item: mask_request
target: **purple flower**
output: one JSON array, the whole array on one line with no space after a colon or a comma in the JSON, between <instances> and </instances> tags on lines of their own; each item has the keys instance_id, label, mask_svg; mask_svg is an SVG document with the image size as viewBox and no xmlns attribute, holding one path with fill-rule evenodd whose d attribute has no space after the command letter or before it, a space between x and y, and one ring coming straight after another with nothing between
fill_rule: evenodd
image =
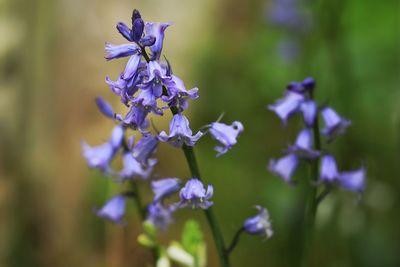
<instances>
[{"instance_id":1,"label":"purple flower","mask_svg":"<svg viewBox=\"0 0 400 267\"><path fill-rule=\"evenodd\" d=\"M154 198L154 202L158 202L166 197L171 195L176 192L180 189L180 180L177 178L168 178L160 180L157 181L153 181L151 185L153 191L155 195Z\"/></svg>"},{"instance_id":2,"label":"purple flower","mask_svg":"<svg viewBox=\"0 0 400 267\"><path fill-rule=\"evenodd\" d=\"M140 53L136 53L130 57L127 63L124 71L122 75L122 77L124 80L128 80L133 78L136 74L139 67L141 58L141 54Z\"/></svg>"},{"instance_id":3,"label":"purple flower","mask_svg":"<svg viewBox=\"0 0 400 267\"><path fill-rule=\"evenodd\" d=\"M169 27L172 23L158 23L146 22L145 27L146 35L154 36L156 39L155 43L151 46L150 47L150 48L152 52L152 60L159 60L161 53L163 45L164 36L164 32L168 26Z\"/></svg>"},{"instance_id":4,"label":"purple flower","mask_svg":"<svg viewBox=\"0 0 400 267\"><path fill-rule=\"evenodd\" d=\"M121 97L121 102L127 106L129 106L128 103L132 97L134 93L136 93L138 89L137 86L142 80L143 76L138 70L138 72L135 76L130 79L127 80L123 79L123 73L122 72L116 81L112 81L109 77L106 77L106 82L111 90L112 92Z\"/></svg>"},{"instance_id":5,"label":"purple flower","mask_svg":"<svg viewBox=\"0 0 400 267\"><path fill-rule=\"evenodd\" d=\"M291 178L292 175L299 163L298 157L293 154L289 154L277 160L273 159L270 160L269 165L269 170L273 173L281 177L288 183L292 183Z\"/></svg>"},{"instance_id":6,"label":"purple flower","mask_svg":"<svg viewBox=\"0 0 400 267\"><path fill-rule=\"evenodd\" d=\"M328 137L328 142L329 142L333 141L336 137L336 136L344 134L346 130L350 125L351 121L341 117L331 108L330 107L326 107L322 109L321 113L325 126L321 131L321 133Z\"/></svg>"},{"instance_id":7,"label":"purple flower","mask_svg":"<svg viewBox=\"0 0 400 267\"><path fill-rule=\"evenodd\" d=\"M304 121L307 127L313 127L314 124L316 119L318 109L317 108L317 104L312 100L307 100L309 101L305 101L301 104L300 108L303 114Z\"/></svg>"},{"instance_id":8,"label":"purple flower","mask_svg":"<svg viewBox=\"0 0 400 267\"><path fill-rule=\"evenodd\" d=\"M308 78L305 78L302 82L303 87L308 90L313 90L315 87L316 83L314 79L315 78L310 77L306 77Z\"/></svg>"},{"instance_id":9,"label":"purple flower","mask_svg":"<svg viewBox=\"0 0 400 267\"><path fill-rule=\"evenodd\" d=\"M119 173L119 177L123 180L128 179L132 179L138 177L144 179L148 178L150 174L152 171L153 167L156 163L156 160L150 160L148 166L144 166L142 165L135 159L130 151L124 153L123 158L123 168Z\"/></svg>"},{"instance_id":10,"label":"purple flower","mask_svg":"<svg viewBox=\"0 0 400 267\"><path fill-rule=\"evenodd\" d=\"M213 196L213 187L209 184L206 191L201 181L196 178L192 179L188 180L184 187L180 190L180 201L177 206L180 208L189 207L193 209L197 208L206 209L213 205L213 202L208 200Z\"/></svg>"},{"instance_id":11,"label":"purple flower","mask_svg":"<svg viewBox=\"0 0 400 267\"><path fill-rule=\"evenodd\" d=\"M127 127L129 127L135 130L138 129L143 132L148 126L149 125L147 120L146 119L147 114L148 116L148 111L147 111L141 106L136 106L132 105L129 111L124 118L119 114L115 115L116 120L120 121Z\"/></svg>"},{"instance_id":12,"label":"purple flower","mask_svg":"<svg viewBox=\"0 0 400 267\"><path fill-rule=\"evenodd\" d=\"M185 86L182 80L173 74L171 77L172 79L172 83L167 87L168 95L169 96L164 96L162 97L163 101L169 105L169 106L173 106L178 107L180 111L186 110L188 107L188 99L196 99L199 97L198 92L198 88L194 88L188 91L187 91Z\"/></svg>"},{"instance_id":13,"label":"purple flower","mask_svg":"<svg viewBox=\"0 0 400 267\"><path fill-rule=\"evenodd\" d=\"M361 168L357 170L345 172L340 173L339 178L339 184L344 188L351 191L361 193L365 188L365 180L366 172L364 167Z\"/></svg>"},{"instance_id":14,"label":"purple flower","mask_svg":"<svg viewBox=\"0 0 400 267\"><path fill-rule=\"evenodd\" d=\"M320 181L325 182L332 183L338 179L339 175L338 169L337 168L337 164L335 158L331 155L325 155L321 158L320 169Z\"/></svg>"},{"instance_id":15,"label":"purple flower","mask_svg":"<svg viewBox=\"0 0 400 267\"><path fill-rule=\"evenodd\" d=\"M121 223L124 215L125 215L125 197L121 195L117 195L109 200L101 209L97 210L96 209L96 214L100 217L110 220L116 223Z\"/></svg>"},{"instance_id":16,"label":"purple flower","mask_svg":"<svg viewBox=\"0 0 400 267\"><path fill-rule=\"evenodd\" d=\"M280 118L284 124L285 126L287 123L287 121L289 117L299 110L300 106L304 99L304 96L298 93L290 91L288 91L283 99L279 99L275 104L271 105L268 106L268 109L276 113Z\"/></svg>"},{"instance_id":17,"label":"purple flower","mask_svg":"<svg viewBox=\"0 0 400 267\"><path fill-rule=\"evenodd\" d=\"M272 237L273 233L272 227L268 210L258 205L255 207L258 209L259 213L256 215L245 220L244 224L243 225L244 230L249 234L258 235L268 238Z\"/></svg>"},{"instance_id":18,"label":"purple flower","mask_svg":"<svg viewBox=\"0 0 400 267\"><path fill-rule=\"evenodd\" d=\"M131 30L127 25L122 22L118 22L116 26L117 29L121 35L129 41L133 42Z\"/></svg>"},{"instance_id":19,"label":"purple flower","mask_svg":"<svg viewBox=\"0 0 400 267\"><path fill-rule=\"evenodd\" d=\"M218 157L224 154L230 149L237 143L237 140L236 140L239 135L244 129L242 123L238 121L234 121L231 125L228 125L223 123L215 122L211 124L210 130L209 130L212 137L219 142L222 146L216 146L215 149L218 152L217 157Z\"/></svg>"},{"instance_id":20,"label":"purple flower","mask_svg":"<svg viewBox=\"0 0 400 267\"><path fill-rule=\"evenodd\" d=\"M122 126L117 126L113 129L111 139L107 142L99 146L95 147L91 147L85 142L82 143L83 155L87 162L90 168L95 168L99 169L104 172L107 172L109 169L109 165L119 148L122 142L124 135L124 130Z\"/></svg>"},{"instance_id":21,"label":"purple flower","mask_svg":"<svg viewBox=\"0 0 400 267\"><path fill-rule=\"evenodd\" d=\"M158 228L165 231L169 224L171 224L173 220L172 217L173 208L167 208L161 205L161 203L157 202L158 203L153 203L148 206L148 215L147 219L154 225Z\"/></svg>"},{"instance_id":22,"label":"purple flower","mask_svg":"<svg viewBox=\"0 0 400 267\"><path fill-rule=\"evenodd\" d=\"M294 154L300 158L309 159L314 159L320 156L320 152L312 149L312 133L311 129L306 128L301 131L298 135L295 144L289 147L289 152Z\"/></svg>"},{"instance_id":23,"label":"purple flower","mask_svg":"<svg viewBox=\"0 0 400 267\"><path fill-rule=\"evenodd\" d=\"M203 134L201 131L197 132L196 135L192 136L192 131L189 127L189 121L184 115L180 114L175 114L170 123L170 133L168 136L164 130L159 135L159 139L164 142L168 142L177 147L181 147L184 143L188 146L194 146L196 142L200 139Z\"/></svg>"},{"instance_id":24,"label":"purple flower","mask_svg":"<svg viewBox=\"0 0 400 267\"><path fill-rule=\"evenodd\" d=\"M140 18L142 17L138 17L134 19L132 23L132 33L131 31L132 36L132 40L136 42L140 41L141 38L144 30L144 21Z\"/></svg>"},{"instance_id":25,"label":"purple flower","mask_svg":"<svg viewBox=\"0 0 400 267\"><path fill-rule=\"evenodd\" d=\"M131 56L135 54L139 54L140 53L140 49L137 45L132 43L119 45L115 45L110 43L106 43L105 49L107 54L105 58L108 60L110 60L123 57Z\"/></svg>"},{"instance_id":26,"label":"purple flower","mask_svg":"<svg viewBox=\"0 0 400 267\"><path fill-rule=\"evenodd\" d=\"M151 135L147 135L147 136L142 137L138 142L133 148L132 153L133 156L138 162L144 166L148 166L150 162L154 162L154 160L150 159L151 155L156 151L159 141L155 136Z\"/></svg>"},{"instance_id":27,"label":"purple flower","mask_svg":"<svg viewBox=\"0 0 400 267\"><path fill-rule=\"evenodd\" d=\"M96 97L96 103L99 109L102 113L104 115L109 118L114 119L114 112L110 104L102 98L100 97Z\"/></svg>"}]
</instances>

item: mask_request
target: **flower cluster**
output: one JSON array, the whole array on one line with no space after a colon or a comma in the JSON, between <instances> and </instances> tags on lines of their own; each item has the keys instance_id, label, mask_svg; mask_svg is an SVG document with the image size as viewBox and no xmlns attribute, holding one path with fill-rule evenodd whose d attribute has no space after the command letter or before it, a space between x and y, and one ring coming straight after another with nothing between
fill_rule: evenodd
<instances>
[{"instance_id":1,"label":"flower cluster","mask_svg":"<svg viewBox=\"0 0 400 267\"><path fill-rule=\"evenodd\" d=\"M313 97L315 86L315 82L313 78L307 78L300 82L293 82L288 85L284 97L268 107L271 111L275 112L285 125L290 117L298 113L302 114L304 122L304 128L300 131L294 144L289 146L284 156L279 159L271 159L269 163L269 170L275 174L281 177L288 183L293 183L292 176L297 167L301 161L309 161L320 160L320 169L319 182L329 185L336 184L351 191L358 192L363 192L365 185L365 171L364 167L353 171L339 171L334 157L326 151L321 151L320 147L313 147L313 139L318 138L320 133L326 137L326 142L331 143L339 136L344 134L351 123L348 119L342 117L332 108L328 106L319 107ZM324 125L319 134L318 120L320 114L321 115Z\"/></svg>"},{"instance_id":2,"label":"flower cluster","mask_svg":"<svg viewBox=\"0 0 400 267\"><path fill-rule=\"evenodd\" d=\"M121 22L117 23L116 27L119 32L129 43L115 45L107 42L105 48L107 61L129 57L125 67L115 81L106 76L106 82L113 93L118 96L127 109L126 114L119 114L115 113L112 106L100 97L96 97L96 103L101 113L109 119L113 120L116 124L109 140L103 144L93 147L84 142L82 143L83 153L89 167L97 169L109 176L116 177L116 181L121 183L128 181L135 183L138 179L151 180L153 170L158 160L152 158L160 142L168 143L178 148L187 147L193 147L207 132L220 144L215 148L218 157L224 154L237 143L237 138L244 129L242 123L236 121L229 125L217 121L202 127L209 130L204 132L199 131L194 134L189 126L189 120L183 113L189 108L189 100L196 100L199 96L197 88L187 90L183 81L172 72L171 65L167 60L163 61L161 56L165 31L172 23L162 23L144 22L139 11L133 10L131 27ZM175 211L187 207L193 209L207 209L214 204L211 200L214 190L210 184L205 190L202 181L198 178L189 179L183 186L181 180L177 178L166 178L150 182L154 196L153 201L147 205L146 214L147 220L160 229L165 229L173 220L172 216ZM101 208L96 211L97 215L118 223L122 222L125 213L126 197L136 197L134 192L126 192L113 197ZM150 130L149 115L162 116L167 108L174 113L169 125L169 134L164 131L154 133ZM119 171L113 169L112 162L119 154L122 159L122 167ZM165 199L179 191L179 201L168 204ZM140 138L136 143L133 137L127 137L129 130L138 131Z\"/></svg>"}]
</instances>

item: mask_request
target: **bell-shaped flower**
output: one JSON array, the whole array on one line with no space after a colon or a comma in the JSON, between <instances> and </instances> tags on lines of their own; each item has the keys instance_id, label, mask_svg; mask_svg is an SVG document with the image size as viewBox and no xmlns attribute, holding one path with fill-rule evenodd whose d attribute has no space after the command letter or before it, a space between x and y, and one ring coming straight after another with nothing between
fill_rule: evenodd
<instances>
[{"instance_id":1,"label":"bell-shaped flower","mask_svg":"<svg viewBox=\"0 0 400 267\"><path fill-rule=\"evenodd\" d=\"M114 112L110 104L102 98L100 97L96 97L96 103L98 107L102 114L109 118L114 119Z\"/></svg>"},{"instance_id":2,"label":"bell-shaped flower","mask_svg":"<svg viewBox=\"0 0 400 267\"><path fill-rule=\"evenodd\" d=\"M116 153L120 147L124 136L124 130L122 126L118 125L113 129L111 137L109 141L99 146L94 147L90 147L86 142L82 142L83 155L87 162L90 168L95 168L99 169L104 172L109 172L109 165Z\"/></svg>"},{"instance_id":3,"label":"bell-shaped flower","mask_svg":"<svg viewBox=\"0 0 400 267\"><path fill-rule=\"evenodd\" d=\"M128 80L133 78L137 73L139 66L141 62L141 54L139 53L134 53L129 59L123 72L122 77L124 80Z\"/></svg>"},{"instance_id":4,"label":"bell-shaped flower","mask_svg":"<svg viewBox=\"0 0 400 267\"><path fill-rule=\"evenodd\" d=\"M116 223L121 223L123 218L125 214L126 203L125 196L121 195L117 195L109 200L101 209L97 210L96 209L96 214L100 217L110 220Z\"/></svg>"},{"instance_id":5,"label":"bell-shaped flower","mask_svg":"<svg viewBox=\"0 0 400 267\"><path fill-rule=\"evenodd\" d=\"M321 133L328 137L328 142L334 141L333 140L339 135L340 135L344 134L347 128L351 125L351 121L347 119L340 117L333 109L329 107L326 107L321 110L321 113L325 126L321 131Z\"/></svg>"},{"instance_id":6,"label":"bell-shaped flower","mask_svg":"<svg viewBox=\"0 0 400 267\"><path fill-rule=\"evenodd\" d=\"M188 180L184 187L180 191L180 201L177 205L178 208L188 207L193 209L197 208L206 209L213 205L213 202L208 200L213 196L213 187L209 184L206 191L201 181L195 178L192 179Z\"/></svg>"},{"instance_id":7,"label":"bell-shaped flower","mask_svg":"<svg viewBox=\"0 0 400 267\"><path fill-rule=\"evenodd\" d=\"M178 77L172 74L171 79L172 83L169 83L169 84L168 88L167 86L168 96L162 96L163 101L169 105L169 106L173 106L178 108L181 111L186 110L188 107L188 99L196 99L199 97L198 92L198 88L194 88L188 91L185 86L183 81Z\"/></svg>"},{"instance_id":8,"label":"bell-shaped flower","mask_svg":"<svg viewBox=\"0 0 400 267\"><path fill-rule=\"evenodd\" d=\"M144 166L152 165L150 163L154 162L154 159L150 159L150 158L154 153L156 150L158 146L159 141L157 137L149 134L150 135L143 136L132 149L132 154L135 159L141 164Z\"/></svg>"},{"instance_id":9,"label":"bell-shaped flower","mask_svg":"<svg viewBox=\"0 0 400 267\"><path fill-rule=\"evenodd\" d=\"M273 173L281 177L284 181L288 183L292 183L291 177L293 173L296 169L299 163L299 158L295 155L291 153L277 160L273 159L270 160L269 165L269 170Z\"/></svg>"},{"instance_id":10,"label":"bell-shaped flower","mask_svg":"<svg viewBox=\"0 0 400 267\"><path fill-rule=\"evenodd\" d=\"M161 203L157 202L158 203L151 203L148 207L147 220L149 221L155 226L159 229L164 230L166 230L169 224L173 223L172 215L173 209L170 207L164 207Z\"/></svg>"},{"instance_id":11,"label":"bell-shaped flower","mask_svg":"<svg viewBox=\"0 0 400 267\"><path fill-rule=\"evenodd\" d=\"M299 111L301 103L304 101L304 96L301 94L295 92L289 91L287 91L285 96L283 99L279 99L276 103L268 106L268 109L274 112L275 112L285 125L287 124L287 121L290 116Z\"/></svg>"},{"instance_id":12,"label":"bell-shaped flower","mask_svg":"<svg viewBox=\"0 0 400 267\"><path fill-rule=\"evenodd\" d=\"M137 96L132 100L132 104L138 106L142 106L145 111L151 112L157 115L163 115L163 113L162 109L157 106L157 100L160 96L154 95L152 90L141 90Z\"/></svg>"},{"instance_id":13,"label":"bell-shaped flower","mask_svg":"<svg viewBox=\"0 0 400 267\"><path fill-rule=\"evenodd\" d=\"M119 172L119 176L121 180L122 181L128 179L133 179L139 177L143 179L147 179L151 173L154 166L156 164L156 160L152 161L150 161L148 166L144 166L134 158L131 151L126 151L128 152L125 152L122 158L123 162L123 169Z\"/></svg>"},{"instance_id":14,"label":"bell-shaped flower","mask_svg":"<svg viewBox=\"0 0 400 267\"><path fill-rule=\"evenodd\" d=\"M316 119L317 113L318 107L317 109L317 104L312 100L309 100L302 102L300 108L303 114L304 121L307 127L313 127L314 124Z\"/></svg>"},{"instance_id":15,"label":"bell-shaped flower","mask_svg":"<svg viewBox=\"0 0 400 267\"><path fill-rule=\"evenodd\" d=\"M173 24L169 23L158 23L146 22L145 27L146 35L154 36L156 40L154 44L150 46L152 60L159 60L161 53L163 45L164 37L164 33L167 27L168 27Z\"/></svg>"},{"instance_id":16,"label":"bell-shaped flower","mask_svg":"<svg viewBox=\"0 0 400 267\"><path fill-rule=\"evenodd\" d=\"M170 123L170 133L168 136L164 130L159 135L159 139L164 142L168 142L177 147L182 147L183 144L186 144L188 146L194 146L196 142L200 139L203 134L201 131L198 132L194 135L192 135L192 131L189 127L189 122L187 118L183 115L179 113L179 114L174 115Z\"/></svg>"},{"instance_id":17,"label":"bell-shaped flower","mask_svg":"<svg viewBox=\"0 0 400 267\"><path fill-rule=\"evenodd\" d=\"M153 181L151 184L152 191L153 191L155 195L154 198L154 202L158 202L167 197L173 194L178 191L179 191L180 187L180 180L177 178L165 178L167 179L156 180L158 181Z\"/></svg>"},{"instance_id":18,"label":"bell-shaped flower","mask_svg":"<svg viewBox=\"0 0 400 267\"><path fill-rule=\"evenodd\" d=\"M110 43L106 43L105 49L106 53L107 53L105 58L108 60L130 56L141 53L140 52L140 48L136 44L132 43L119 45L115 45Z\"/></svg>"},{"instance_id":19,"label":"bell-shaped flower","mask_svg":"<svg viewBox=\"0 0 400 267\"><path fill-rule=\"evenodd\" d=\"M307 128L301 131L298 135L295 144L291 146L289 146L289 152L294 154L300 158L307 159L311 160L317 158L320 154L320 152L312 149L312 133L311 129Z\"/></svg>"},{"instance_id":20,"label":"bell-shaped flower","mask_svg":"<svg viewBox=\"0 0 400 267\"><path fill-rule=\"evenodd\" d=\"M259 210L258 214L245 220L244 224L243 225L243 229L249 234L262 236L268 238L266 239L271 238L273 234L272 225L271 223L269 214L266 208L262 207L258 205L255 207Z\"/></svg>"},{"instance_id":21,"label":"bell-shaped flower","mask_svg":"<svg viewBox=\"0 0 400 267\"><path fill-rule=\"evenodd\" d=\"M323 182L331 183L335 182L338 178L339 177L339 173L337 168L337 164L335 158L331 155L325 155L321 158L320 167L320 181Z\"/></svg>"},{"instance_id":22,"label":"bell-shaped flower","mask_svg":"<svg viewBox=\"0 0 400 267\"><path fill-rule=\"evenodd\" d=\"M138 88L137 85L142 82L143 76L138 70L138 73L130 79L128 80L123 79L123 74L122 72L116 81L111 80L109 77L106 77L106 82L111 90L112 92L121 97L121 102L127 106L129 106L128 102L132 99L133 95L137 92Z\"/></svg>"},{"instance_id":23,"label":"bell-shaped flower","mask_svg":"<svg viewBox=\"0 0 400 267\"><path fill-rule=\"evenodd\" d=\"M124 118L122 118L121 114L116 114L115 116L116 120L121 121L124 125L125 126L131 128L135 130L138 129L141 131L145 131L145 130L149 125L149 124L146 118L149 112L142 107L143 106L139 106L131 105L130 109Z\"/></svg>"},{"instance_id":24,"label":"bell-shaped flower","mask_svg":"<svg viewBox=\"0 0 400 267\"><path fill-rule=\"evenodd\" d=\"M339 178L339 182L340 186L346 189L351 191L360 193L364 191L365 187L366 173L365 167L364 169L363 167L357 170L345 172L340 173Z\"/></svg>"},{"instance_id":25,"label":"bell-shaped flower","mask_svg":"<svg viewBox=\"0 0 400 267\"><path fill-rule=\"evenodd\" d=\"M216 146L215 149L218 153L217 152L217 157L218 157L224 154L230 149L237 143L237 138L239 135L244 129L242 123L238 121L234 121L231 125L229 125L222 123L216 122L212 123L210 129L209 129L211 136L221 144L221 146Z\"/></svg>"}]
</instances>

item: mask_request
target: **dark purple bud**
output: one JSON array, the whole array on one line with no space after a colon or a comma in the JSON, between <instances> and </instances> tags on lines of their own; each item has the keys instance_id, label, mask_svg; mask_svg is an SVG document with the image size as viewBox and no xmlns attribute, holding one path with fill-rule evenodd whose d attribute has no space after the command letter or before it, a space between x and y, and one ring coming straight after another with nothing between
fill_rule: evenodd
<instances>
[{"instance_id":1,"label":"dark purple bud","mask_svg":"<svg viewBox=\"0 0 400 267\"><path fill-rule=\"evenodd\" d=\"M304 79L302 83L303 87L307 90L311 90L314 89L315 85L315 81L312 77L308 77Z\"/></svg>"},{"instance_id":2,"label":"dark purple bud","mask_svg":"<svg viewBox=\"0 0 400 267\"><path fill-rule=\"evenodd\" d=\"M132 15L132 25L134 25L134 21L137 19L141 19L141 15L139 11L136 9L134 9Z\"/></svg>"},{"instance_id":3,"label":"dark purple bud","mask_svg":"<svg viewBox=\"0 0 400 267\"><path fill-rule=\"evenodd\" d=\"M143 33L144 27L144 21L140 18L138 18L134 20L132 28L132 37L133 41L134 41L138 42L141 38Z\"/></svg>"},{"instance_id":4,"label":"dark purple bud","mask_svg":"<svg viewBox=\"0 0 400 267\"><path fill-rule=\"evenodd\" d=\"M116 27L120 34L129 41L133 41L131 37L132 34L130 28L125 24L121 22L120 22L118 23L117 23Z\"/></svg>"},{"instance_id":5,"label":"dark purple bud","mask_svg":"<svg viewBox=\"0 0 400 267\"><path fill-rule=\"evenodd\" d=\"M287 90L299 93L303 93L304 91L304 89L301 83L297 82L290 82L287 86Z\"/></svg>"},{"instance_id":6,"label":"dark purple bud","mask_svg":"<svg viewBox=\"0 0 400 267\"><path fill-rule=\"evenodd\" d=\"M111 105L100 97L96 97L96 103L99 109L102 113L104 115L107 117L112 118L114 118L114 113L112 108Z\"/></svg>"},{"instance_id":7,"label":"dark purple bud","mask_svg":"<svg viewBox=\"0 0 400 267\"><path fill-rule=\"evenodd\" d=\"M143 47L150 46L154 45L154 44L156 40L157 39L153 36L151 35L147 35L143 37L140 41L140 43Z\"/></svg>"}]
</instances>

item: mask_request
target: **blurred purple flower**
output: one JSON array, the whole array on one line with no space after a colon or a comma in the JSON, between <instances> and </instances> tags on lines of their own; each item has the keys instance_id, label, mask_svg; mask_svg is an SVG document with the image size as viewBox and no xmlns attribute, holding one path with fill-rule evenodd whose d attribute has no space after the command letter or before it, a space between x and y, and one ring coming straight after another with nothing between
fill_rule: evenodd
<instances>
[{"instance_id":1,"label":"blurred purple flower","mask_svg":"<svg viewBox=\"0 0 400 267\"><path fill-rule=\"evenodd\" d=\"M152 171L153 168L157 161L155 160L150 160L148 166L144 166L139 163L133 156L131 151L126 151L128 152L125 152L122 159L123 159L123 169L119 172L119 176L122 181L126 179L133 179L139 177L143 179L147 179Z\"/></svg>"},{"instance_id":2,"label":"blurred purple flower","mask_svg":"<svg viewBox=\"0 0 400 267\"><path fill-rule=\"evenodd\" d=\"M339 178L339 184L344 188L351 191L360 193L364 191L365 187L366 171L363 167L357 170L345 172L340 173Z\"/></svg>"},{"instance_id":3,"label":"blurred purple flower","mask_svg":"<svg viewBox=\"0 0 400 267\"><path fill-rule=\"evenodd\" d=\"M314 159L320 156L320 152L312 149L312 133L311 129L307 128L301 131L298 135L295 144L289 147L289 152L294 154L300 158L307 159Z\"/></svg>"},{"instance_id":4,"label":"blurred purple flower","mask_svg":"<svg viewBox=\"0 0 400 267\"><path fill-rule=\"evenodd\" d=\"M157 202L163 199L168 196L169 196L178 191L179 191L180 187L180 180L177 178L166 178L161 180L153 181L151 185L153 193L155 194L153 202Z\"/></svg>"},{"instance_id":5,"label":"blurred purple flower","mask_svg":"<svg viewBox=\"0 0 400 267\"><path fill-rule=\"evenodd\" d=\"M154 225L158 228L162 230L166 230L169 224L171 224L173 220L172 218L172 214L173 210L171 207L164 207L161 203L157 202L158 203L151 203L148 207L148 215L147 219Z\"/></svg>"},{"instance_id":6,"label":"blurred purple flower","mask_svg":"<svg viewBox=\"0 0 400 267\"><path fill-rule=\"evenodd\" d=\"M238 121L234 121L231 125L229 125L222 123L216 122L212 123L210 129L209 129L211 136L221 144L221 146L216 146L215 149L218 153L217 152L217 157L218 157L224 154L230 149L237 143L237 140L236 140L239 135L244 129L242 123Z\"/></svg>"},{"instance_id":7,"label":"blurred purple flower","mask_svg":"<svg viewBox=\"0 0 400 267\"><path fill-rule=\"evenodd\" d=\"M150 135L146 135L148 136L143 136L133 148L132 153L133 157L142 165L148 167L149 163L154 162L154 158L153 160L149 159L156 150L158 146L159 141L156 136Z\"/></svg>"},{"instance_id":8,"label":"blurred purple flower","mask_svg":"<svg viewBox=\"0 0 400 267\"><path fill-rule=\"evenodd\" d=\"M104 115L109 118L114 119L114 112L110 104L101 97L96 97L96 103L99 109L102 113Z\"/></svg>"},{"instance_id":9,"label":"blurred purple flower","mask_svg":"<svg viewBox=\"0 0 400 267\"><path fill-rule=\"evenodd\" d=\"M180 201L177 205L178 208L188 207L193 209L197 208L206 209L213 205L213 202L208 200L213 196L213 187L209 184L206 191L201 181L196 178L192 179L188 180L184 187L180 190Z\"/></svg>"},{"instance_id":10,"label":"blurred purple flower","mask_svg":"<svg viewBox=\"0 0 400 267\"><path fill-rule=\"evenodd\" d=\"M256 215L245 220L243 227L246 232L250 234L257 235L259 235L267 238L267 239L272 237L273 233L272 227L268 210L258 205L256 207L258 210L260 212Z\"/></svg>"},{"instance_id":11,"label":"blurred purple flower","mask_svg":"<svg viewBox=\"0 0 400 267\"><path fill-rule=\"evenodd\" d=\"M110 220L116 223L121 223L124 215L125 215L125 208L126 204L125 197L122 195L117 195L109 200L101 209L97 210L96 209L96 214L100 217Z\"/></svg>"},{"instance_id":12,"label":"blurred purple flower","mask_svg":"<svg viewBox=\"0 0 400 267\"><path fill-rule=\"evenodd\" d=\"M325 155L321 158L320 169L320 181L325 182L331 183L335 181L336 181L339 176L339 173L337 168L337 164L335 158L331 155Z\"/></svg>"},{"instance_id":13,"label":"blurred purple flower","mask_svg":"<svg viewBox=\"0 0 400 267\"><path fill-rule=\"evenodd\" d=\"M269 170L273 173L281 177L286 182L290 184L292 183L291 177L293 173L296 169L299 163L299 160L297 156L293 154L289 154L277 160L273 159L270 160L269 165Z\"/></svg>"},{"instance_id":14,"label":"blurred purple flower","mask_svg":"<svg viewBox=\"0 0 400 267\"><path fill-rule=\"evenodd\" d=\"M329 142L333 141L338 135L340 135L344 134L347 128L351 125L351 121L341 117L331 108L330 107L326 107L321 110L321 113L325 126L321 131L323 135L327 136Z\"/></svg>"},{"instance_id":15,"label":"blurred purple flower","mask_svg":"<svg viewBox=\"0 0 400 267\"><path fill-rule=\"evenodd\" d=\"M302 103L300 108L303 114L304 122L305 123L307 127L313 127L314 124L316 119L318 110L316 102L312 100L307 100Z\"/></svg>"},{"instance_id":16,"label":"blurred purple flower","mask_svg":"<svg viewBox=\"0 0 400 267\"><path fill-rule=\"evenodd\" d=\"M288 118L296 112L299 111L300 106L304 99L303 95L295 92L289 91L287 91L285 96L283 99L279 99L276 103L268 106L268 109L276 113L281 120L286 126Z\"/></svg>"}]
</instances>

